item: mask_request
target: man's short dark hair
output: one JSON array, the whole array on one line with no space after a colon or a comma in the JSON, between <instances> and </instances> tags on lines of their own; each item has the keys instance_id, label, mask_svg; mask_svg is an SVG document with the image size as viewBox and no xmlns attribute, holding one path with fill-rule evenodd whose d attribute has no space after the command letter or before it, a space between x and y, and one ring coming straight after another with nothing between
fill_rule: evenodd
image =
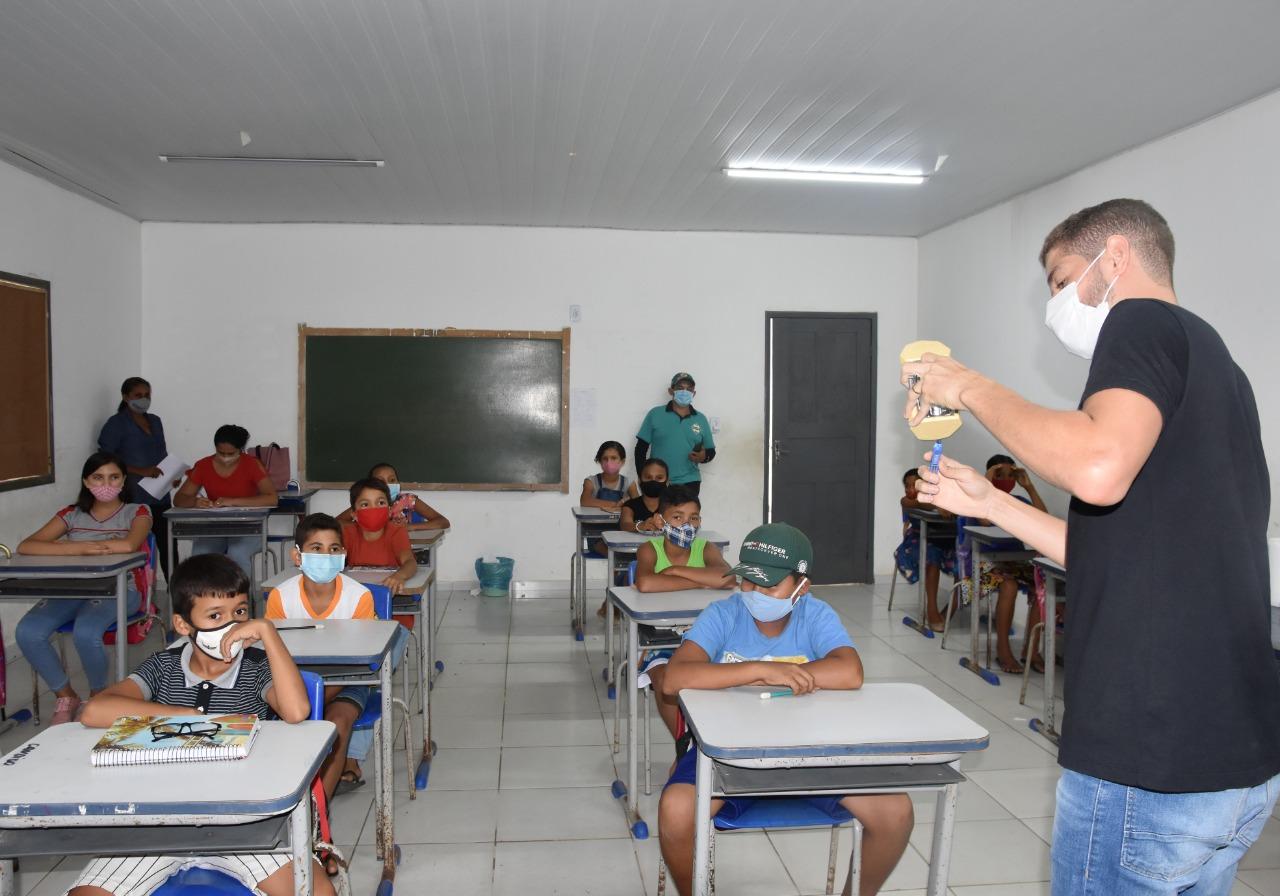
<instances>
[{"instance_id":1,"label":"man's short dark hair","mask_svg":"<svg viewBox=\"0 0 1280 896\"><path fill-rule=\"evenodd\" d=\"M342 543L342 527L334 517L328 514L316 512L309 515L302 519L295 530L294 543L300 550L315 532L330 531L337 533L339 542Z\"/></svg>"},{"instance_id":2,"label":"man's short dark hair","mask_svg":"<svg viewBox=\"0 0 1280 896\"><path fill-rule=\"evenodd\" d=\"M667 508L689 503L695 504L700 511L701 505L700 498L689 489L679 483L665 487L659 497L659 512Z\"/></svg>"},{"instance_id":3,"label":"man's short dark hair","mask_svg":"<svg viewBox=\"0 0 1280 896\"><path fill-rule=\"evenodd\" d=\"M919 474L918 469L913 467L909 469L903 474L902 481L903 485L905 486L911 478L919 478Z\"/></svg>"},{"instance_id":4,"label":"man's short dark hair","mask_svg":"<svg viewBox=\"0 0 1280 896\"><path fill-rule=\"evenodd\" d=\"M1158 283L1172 287L1172 274L1175 251L1174 238L1167 222L1152 206L1142 200L1121 198L1111 200L1078 211L1059 223L1045 238L1039 257L1040 264L1044 268L1048 254L1056 248L1091 259L1103 251L1108 237L1117 234L1125 236L1129 241L1147 274Z\"/></svg>"},{"instance_id":5,"label":"man's short dark hair","mask_svg":"<svg viewBox=\"0 0 1280 896\"><path fill-rule=\"evenodd\" d=\"M998 465L1005 464L1012 466L1016 466L1015 461L1009 455L997 453L993 455L987 460L985 469L988 470Z\"/></svg>"},{"instance_id":6,"label":"man's short dark hair","mask_svg":"<svg viewBox=\"0 0 1280 896\"><path fill-rule=\"evenodd\" d=\"M390 504L391 498L389 486L381 480L372 477L368 477L357 481L350 488L349 493L350 503L353 509L361 493L366 490L375 490L381 492L387 499Z\"/></svg>"},{"instance_id":7,"label":"man's short dark hair","mask_svg":"<svg viewBox=\"0 0 1280 896\"><path fill-rule=\"evenodd\" d=\"M169 588L173 612L189 621L196 597L232 597L249 593L250 579L237 563L223 554L202 554L190 557L179 564L172 574Z\"/></svg>"}]
</instances>

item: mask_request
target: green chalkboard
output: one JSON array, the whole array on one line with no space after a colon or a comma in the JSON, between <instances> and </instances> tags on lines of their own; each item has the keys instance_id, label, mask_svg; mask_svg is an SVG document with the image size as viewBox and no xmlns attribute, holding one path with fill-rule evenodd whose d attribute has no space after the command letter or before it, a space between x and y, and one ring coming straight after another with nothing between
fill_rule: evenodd
<instances>
[{"instance_id":1,"label":"green chalkboard","mask_svg":"<svg viewBox=\"0 0 1280 896\"><path fill-rule=\"evenodd\" d=\"M308 486L344 489L380 460L395 464L401 482L414 488L487 490L567 490L569 331L540 332L319 329L299 327L300 471Z\"/></svg>"}]
</instances>

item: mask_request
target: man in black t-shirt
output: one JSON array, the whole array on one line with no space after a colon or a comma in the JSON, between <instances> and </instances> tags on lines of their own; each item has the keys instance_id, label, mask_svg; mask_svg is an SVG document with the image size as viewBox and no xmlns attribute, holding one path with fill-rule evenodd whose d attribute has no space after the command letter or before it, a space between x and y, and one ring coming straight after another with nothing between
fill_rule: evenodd
<instances>
[{"instance_id":1,"label":"man in black t-shirt","mask_svg":"<svg viewBox=\"0 0 1280 896\"><path fill-rule=\"evenodd\" d=\"M1271 489L1252 388L1213 327L1177 304L1172 277L1174 241L1165 219L1143 201L1120 199L1082 210L1063 221L1046 238L1041 254L1051 295L1045 321L1069 350L1093 361L1078 410L1061 412L1037 406L953 360L929 355L903 367L903 378L918 376L905 414L914 421L932 404L967 410L1030 469L1073 495L1066 522L996 491L982 474L944 457L939 476L922 467L919 498L961 515L987 518L1069 569L1070 604L1065 677L1066 698L1053 841L1053 893L1062 894L1229 893L1239 859L1261 832L1280 791L1280 678L1270 645L1267 528Z\"/></svg>"}]
</instances>

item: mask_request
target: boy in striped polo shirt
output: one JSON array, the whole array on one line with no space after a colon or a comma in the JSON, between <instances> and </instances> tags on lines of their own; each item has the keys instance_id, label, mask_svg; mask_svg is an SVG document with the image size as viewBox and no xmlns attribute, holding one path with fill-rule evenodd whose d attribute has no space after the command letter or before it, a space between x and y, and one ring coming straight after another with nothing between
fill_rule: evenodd
<instances>
[{"instance_id":1,"label":"boy in striped polo shirt","mask_svg":"<svg viewBox=\"0 0 1280 896\"><path fill-rule=\"evenodd\" d=\"M236 563L220 553L191 556L175 569L170 583L174 628L190 640L152 655L129 677L106 688L86 704L81 721L88 727L108 727L121 716L247 713L294 723L307 719L311 707L297 667L272 623L264 619L249 619L248 577ZM284 896L295 891L290 857L273 853L218 856L150 856L121 858L99 857L88 864L68 896L146 896L184 867L198 866L216 869L269 896ZM332 896L334 889L318 864L313 873L315 895Z\"/></svg>"}]
</instances>

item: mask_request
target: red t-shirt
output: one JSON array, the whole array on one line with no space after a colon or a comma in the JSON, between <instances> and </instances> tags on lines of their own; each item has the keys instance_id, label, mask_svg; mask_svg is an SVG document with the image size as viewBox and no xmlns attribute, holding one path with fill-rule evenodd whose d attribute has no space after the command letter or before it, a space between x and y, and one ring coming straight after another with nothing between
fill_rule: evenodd
<instances>
[{"instance_id":1,"label":"red t-shirt","mask_svg":"<svg viewBox=\"0 0 1280 896\"><path fill-rule=\"evenodd\" d=\"M406 526L397 524L387 524L379 538L372 540L366 540L360 527L356 524L343 525L343 540L347 553L346 567L363 566L388 567L399 567L401 563L399 556L405 551L410 550L409 532Z\"/></svg>"},{"instance_id":2,"label":"red t-shirt","mask_svg":"<svg viewBox=\"0 0 1280 896\"><path fill-rule=\"evenodd\" d=\"M269 477L265 469L259 461L251 456L242 453L239 461L233 469L230 475L224 477L216 471L213 456L203 458L195 463L188 476L189 480L204 488L206 496L210 501L226 498L247 498L259 495L259 483Z\"/></svg>"}]
</instances>

